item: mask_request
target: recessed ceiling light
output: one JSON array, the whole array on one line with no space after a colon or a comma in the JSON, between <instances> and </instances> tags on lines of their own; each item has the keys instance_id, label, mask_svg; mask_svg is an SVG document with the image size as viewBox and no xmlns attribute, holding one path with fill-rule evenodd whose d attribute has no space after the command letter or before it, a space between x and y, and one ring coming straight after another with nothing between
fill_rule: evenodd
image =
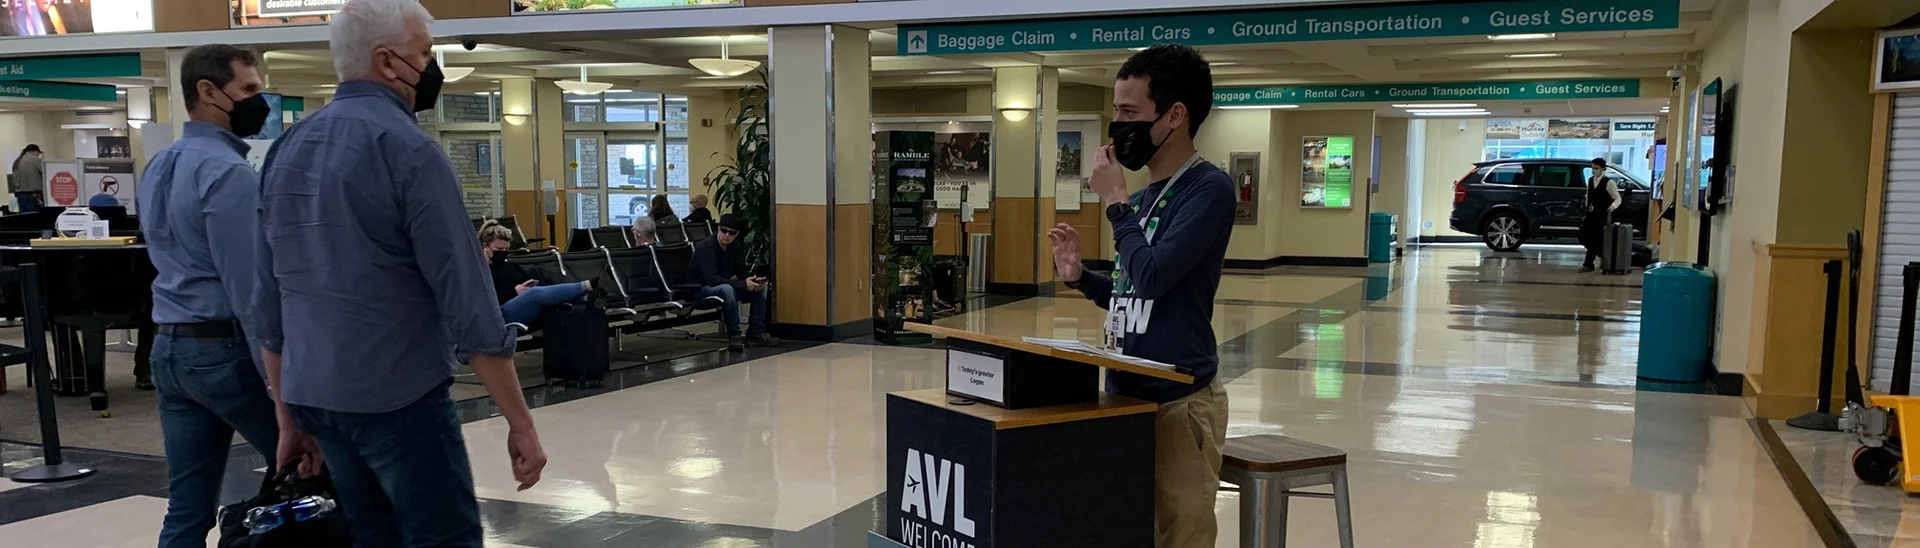
<instances>
[{"instance_id":1,"label":"recessed ceiling light","mask_svg":"<svg viewBox=\"0 0 1920 548\"><path fill-rule=\"evenodd\" d=\"M1239 63L1231 62L1211 62L1210 66L1220 67L1221 66L1235 66Z\"/></svg>"},{"instance_id":2,"label":"recessed ceiling light","mask_svg":"<svg viewBox=\"0 0 1920 548\"><path fill-rule=\"evenodd\" d=\"M1516 34L1488 35L1488 39L1498 41L1513 41L1536 40L1544 40L1556 38L1556 33L1520 33Z\"/></svg>"},{"instance_id":3,"label":"recessed ceiling light","mask_svg":"<svg viewBox=\"0 0 1920 548\"><path fill-rule=\"evenodd\" d=\"M1467 109L1451 110L1441 109L1443 110L1421 111L1409 111L1409 113L1418 116L1483 116L1492 114L1488 111L1479 109Z\"/></svg>"},{"instance_id":4,"label":"recessed ceiling light","mask_svg":"<svg viewBox=\"0 0 1920 548\"><path fill-rule=\"evenodd\" d=\"M1218 108L1226 110L1259 110L1282 109L1290 109L1299 108L1300 105L1294 104L1280 104L1278 105L1243 105L1223 106Z\"/></svg>"},{"instance_id":5,"label":"recessed ceiling light","mask_svg":"<svg viewBox=\"0 0 1920 548\"><path fill-rule=\"evenodd\" d=\"M1429 109L1468 108L1477 107L1477 103L1427 103L1425 104L1395 104L1390 106L1395 108L1410 109Z\"/></svg>"},{"instance_id":6,"label":"recessed ceiling light","mask_svg":"<svg viewBox=\"0 0 1920 548\"><path fill-rule=\"evenodd\" d=\"M1132 51L1143 51L1149 48L1146 47L1135 47L1131 48L1126 48Z\"/></svg>"},{"instance_id":7,"label":"recessed ceiling light","mask_svg":"<svg viewBox=\"0 0 1920 548\"><path fill-rule=\"evenodd\" d=\"M1513 59L1555 58L1562 57L1562 54L1558 53L1526 53L1524 54L1510 54L1505 56L1506 58Z\"/></svg>"},{"instance_id":8,"label":"recessed ceiling light","mask_svg":"<svg viewBox=\"0 0 1920 548\"><path fill-rule=\"evenodd\" d=\"M939 70L935 71L930 71L924 74L931 75L953 75L962 74L966 71L958 70Z\"/></svg>"},{"instance_id":9,"label":"recessed ceiling light","mask_svg":"<svg viewBox=\"0 0 1920 548\"><path fill-rule=\"evenodd\" d=\"M124 90L116 90L116 95L126 95L127 92Z\"/></svg>"}]
</instances>

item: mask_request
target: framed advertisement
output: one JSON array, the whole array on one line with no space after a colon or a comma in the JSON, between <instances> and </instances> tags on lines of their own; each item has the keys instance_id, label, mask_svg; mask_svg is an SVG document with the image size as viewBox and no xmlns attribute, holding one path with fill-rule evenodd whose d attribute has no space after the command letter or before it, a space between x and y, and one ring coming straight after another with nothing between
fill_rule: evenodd
<instances>
[{"instance_id":1,"label":"framed advertisement","mask_svg":"<svg viewBox=\"0 0 1920 548\"><path fill-rule=\"evenodd\" d=\"M1303 138L1302 153L1301 208L1353 208L1353 182L1354 138L1350 136L1309 136Z\"/></svg>"},{"instance_id":2,"label":"framed advertisement","mask_svg":"<svg viewBox=\"0 0 1920 548\"><path fill-rule=\"evenodd\" d=\"M1083 133L1077 131L1059 131L1057 135L1056 188L1055 211L1079 211L1082 206L1082 194L1087 191L1088 179L1085 175L1084 160Z\"/></svg>"},{"instance_id":3,"label":"framed advertisement","mask_svg":"<svg viewBox=\"0 0 1920 548\"><path fill-rule=\"evenodd\" d=\"M1873 82L1873 91L1884 92L1920 89L1920 28L1880 31L1876 37Z\"/></svg>"},{"instance_id":4,"label":"framed advertisement","mask_svg":"<svg viewBox=\"0 0 1920 548\"><path fill-rule=\"evenodd\" d=\"M1235 152L1230 154L1228 169L1232 181L1235 187L1235 225L1257 225L1258 217L1258 197L1261 180L1260 168L1261 152Z\"/></svg>"}]
</instances>

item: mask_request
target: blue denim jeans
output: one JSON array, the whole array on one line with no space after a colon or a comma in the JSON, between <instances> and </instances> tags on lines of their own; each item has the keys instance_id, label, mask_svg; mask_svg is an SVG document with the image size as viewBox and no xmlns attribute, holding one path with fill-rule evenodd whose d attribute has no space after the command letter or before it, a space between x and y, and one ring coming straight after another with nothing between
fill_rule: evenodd
<instances>
[{"instance_id":1,"label":"blue denim jeans","mask_svg":"<svg viewBox=\"0 0 1920 548\"><path fill-rule=\"evenodd\" d=\"M768 307L766 298L770 290L765 288L760 291L751 291L739 292L730 284L704 287L696 295L695 300L700 300L715 296L721 297L724 302L721 308L723 315L724 328L728 337L740 335L740 315L739 308L741 304L752 305L749 313L747 333L748 337L757 336L764 333L766 329Z\"/></svg>"},{"instance_id":2,"label":"blue denim jeans","mask_svg":"<svg viewBox=\"0 0 1920 548\"><path fill-rule=\"evenodd\" d=\"M20 212L30 212L37 211L41 206L38 192L14 192L20 208Z\"/></svg>"},{"instance_id":3,"label":"blue denim jeans","mask_svg":"<svg viewBox=\"0 0 1920 548\"><path fill-rule=\"evenodd\" d=\"M543 309L578 300L585 296L587 290L583 282L548 286L538 286L531 288L501 305L501 310L505 322L531 326Z\"/></svg>"},{"instance_id":4,"label":"blue denim jeans","mask_svg":"<svg viewBox=\"0 0 1920 548\"><path fill-rule=\"evenodd\" d=\"M162 548L203 547L209 530L214 526L218 506L232 501L218 501L233 435L236 431L270 462L279 439L273 403L243 335L227 339L198 339L159 334L154 339L151 359L169 474L168 507L158 545Z\"/></svg>"},{"instance_id":5,"label":"blue denim jeans","mask_svg":"<svg viewBox=\"0 0 1920 548\"><path fill-rule=\"evenodd\" d=\"M482 547L482 529L471 470L460 424L445 383L404 407L383 413L349 413L289 404L293 419L319 443L358 547Z\"/></svg>"}]
</instances>

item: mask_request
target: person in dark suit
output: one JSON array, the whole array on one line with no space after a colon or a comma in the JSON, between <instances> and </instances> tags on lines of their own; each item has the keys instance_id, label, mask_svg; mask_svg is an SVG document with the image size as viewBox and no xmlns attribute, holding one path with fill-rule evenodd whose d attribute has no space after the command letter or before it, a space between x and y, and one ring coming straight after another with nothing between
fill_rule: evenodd
<instances>
[{"instance_id":1,"label":"person in dark suit","mask_svg":"<svg viewBox=\"0 0 1920 548\"><path fill-rule=\"evenodd\" d=\"M714 221L712 214L708 208L709 200L707 196L703 194L695 194L690 199L693 209L688 216L683 219L683 223L710 223Z\"/></svg>"}]
</instances>

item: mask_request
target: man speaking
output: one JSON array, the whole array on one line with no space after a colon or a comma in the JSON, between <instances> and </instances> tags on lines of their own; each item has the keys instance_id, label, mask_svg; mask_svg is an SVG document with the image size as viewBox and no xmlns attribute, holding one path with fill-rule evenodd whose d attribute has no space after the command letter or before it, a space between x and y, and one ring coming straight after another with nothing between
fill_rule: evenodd
<instances>
[{"instance_id":1,"label":"man speaking","mask_svg":"<svg viewBox=\"0 0 1920 548\"><path fill-rule=\"evenodd\" d=\"M1107 374L1109 393L1160 403L1155 430L1155 515L1157 548L1205 548L1214 546L1217 533L1214 511L1226 426L1227 397L1216 376L1218 360L1211 318L1234 216L1234 190L1228 174L1199 157L1193 140L1211 110L1213 88L1209 66L1197 52L1185 46L1162 43L1133 55L1118 72L1114 98L1114 120L1109 127L1110 145L1100 148L1089 185L1101 198L1117 244L1113 276L1083 271L1076 229L1063 223L1048 232L1058 277L1107 311L1106 334L1109 347L1126 355L1168 363L1190 370L1197 382L1185 384L1117 371ZM1121 170L1148 170L1154 182L1130 198Z\"/></svg>"}]
</instances>

